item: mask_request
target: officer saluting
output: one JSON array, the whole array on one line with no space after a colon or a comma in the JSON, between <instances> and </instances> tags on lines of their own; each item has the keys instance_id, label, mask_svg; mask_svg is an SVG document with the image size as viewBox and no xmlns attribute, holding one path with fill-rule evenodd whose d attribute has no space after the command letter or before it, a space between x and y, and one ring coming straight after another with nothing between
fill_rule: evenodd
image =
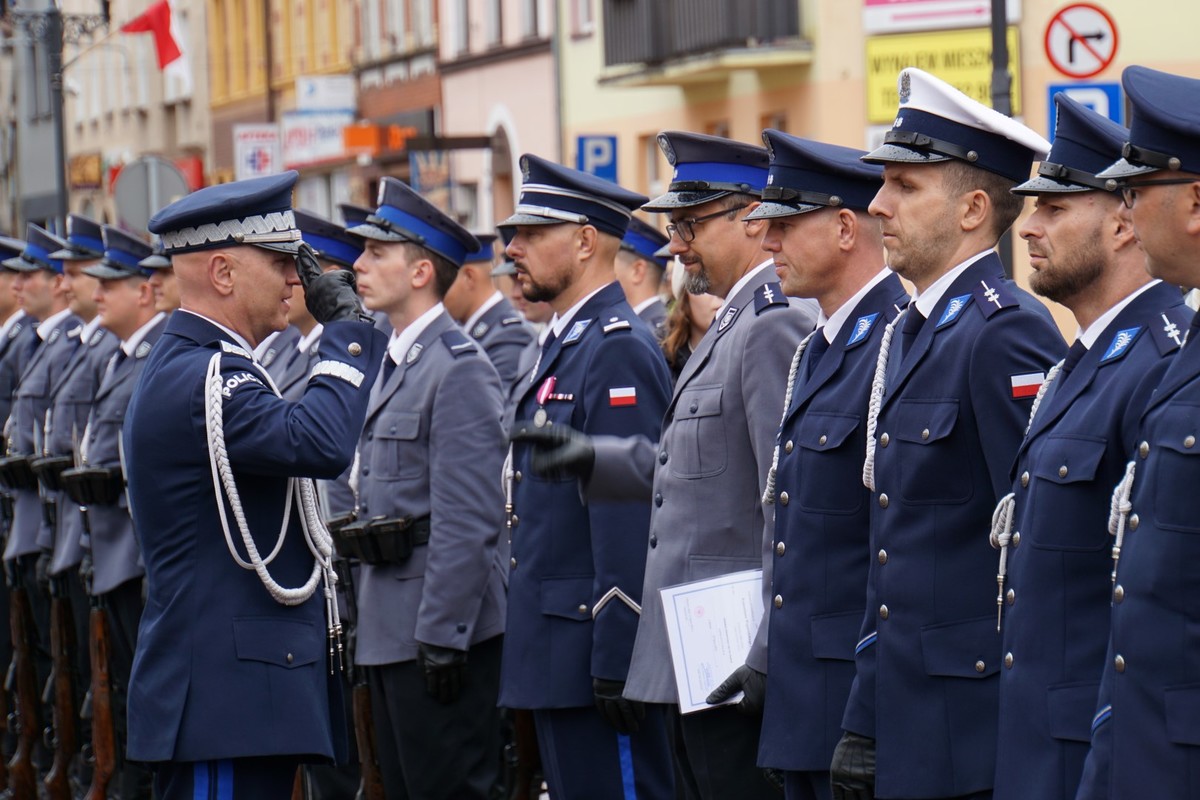
<instances>
[{"instance_id":1,"label":"officer saluting","mask_svg":"<svg viewBox=\"0 0 1200 800\"><path fill-rule=\"evenodd\" d=\"M919 69L907 68L899 76L900 109L883 145L864 159L884 166L884 183L868 210L879 218L890 267L916 286L912 303L884 334L868 420L864 482L871 491L871 557L865 618L856 650L857 673L842 725L847 732L836 749L831 770L835 797L986 797L993 783L1000 642L995 620L995 554L986 540L994 505L1010 489L1009 469L1026 427L1034 393L1065 346L1044 305L1006 280L994 246L1020 213L1024 201L1009 190L1028 177L1034 159L1045 155L1049 145L1039 135Z\"/></svg>"},{"instance_id":2,"label":"officer saluting","mask_svg":"<svg viewBox=\"0 0 1200 800\"><path fill-rule=\"evenodd\" d=\"M1200 673L1196 565L1200 558L1200 520L1194 506L1200 476L1196 445L1200 422L1200 318L1194 316L1184 346L1173 359L1141 414L1130 464L1113 500L1117 514L1111 521L1115 577L1112 592L1111 635L1098 706L1092 725L1092 745L1078 797L1143 797L1150 787L1155 796L1180 798L1200 795L1200 780L1195 766L1200 755ZM1200 81L1136 66L1123 72L1123 85L1132 105L1131 131L1121 159L1098 175L1115 181L1131 211L1133 227L1144 251L1149 274L1169 284L1189 288L1200 286L1200 238L1194 220L1200 185Z\"/></svg>"},{"instance_id":3,"label":"officer saluting","mask_svg":"<svg viewBox=\"0 0 1200 800\"><path fill-rule=\"evenodd\" d=\"M146 569L148 591L130 683L128 756L155 765L155 795L164 798L190 798L210 791L234 798L287 797L299 762L345 755L329 557L331 542L320 521L310 477L333 478L350 463L385 341L364 318L349 271L322 274L295 227L289 200L296 172L201 189L158 212L150 222L173 262L183 302L151 353L129 406L123 436L131 510ZM310 311L325 327L323 353L298 404L277 398L250 352L265 336L284 327L293 285L297 285L296 251Z\"/></svg>"},{"instance_id":4,"label":"officer saluting","mask_svg":"<svg viewBox=\"0 0 1200 800\"><path fill-rule=\"evenodd\" d=\"M786 295L815 298L822 306L817 328L793 357L781 429L765 501L774 503L775 522L765 704L758 764L783 771L788 800L830 797L828 766L841 732L841 717L854 674L854 649L863 617L869 552L869 493L861 483L869 393L884 328L909 301L899 278L886 267L878 224L866 211L880 184L882 169L861 162L862 151L811 141L768 129L763 136L772 158L764 200L747 218L768 220L762 247L774 256L775 270Z\"/></svg>"}]
</instances>

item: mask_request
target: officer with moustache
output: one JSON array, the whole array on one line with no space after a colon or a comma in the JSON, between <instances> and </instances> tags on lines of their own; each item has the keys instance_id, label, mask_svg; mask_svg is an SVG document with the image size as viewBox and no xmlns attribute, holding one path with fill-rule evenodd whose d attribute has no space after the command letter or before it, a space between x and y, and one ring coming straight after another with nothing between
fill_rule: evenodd
<instances>
[{"instance_id":1,"label":"officer with moustache","mask_svg":"<svg viewBox=\"0 0 1200 800\"><path fill-rule=\"evenodd\" d=\"M658 255L659 250L668 245L668 238L654 227L634 216L626 233L616 260L616 275L630 305L638 315L651 329L660 341L665 335L667 310L659 293L667 257Z\"/></svg>"},{"instance_id":2,"label":"officer with moustache","mask_svg":"<svg viewBox=\"0 0 1200 800\"><path fill-rule=\"evenodd\" d=\"M1200 793L1198 716L1200 639L1193 633L1199 616L1196 603L1199 532L1194 500L1200 474L1200 459L1196 459L1200 395L1200 317L1193 317L1182 348L1171 360L1148 403L1138 412L1138 430L1125 476L1112 498L1113 567L1111 632L1097 710L1092 721L1092 741L1078 798L1158 796L1193 797ZM1200 286L1200 227L1197 223L1200 194L1200 81L1133 65L1125 70L1121 79L1132 108L1130 133L1120 160L1098 174L1121 191L1150 274L1168 284L1189 289Z\"/></svg>"},{"instance_id":3,"label":"officer with moustache","mask_svg":"<svg viewBox=\"0 0 1200 800\"><path fill-rule=\"evenodd\" d=\"M571 798L612 798L630 792L645 798L673 797L669 749L662 710L623 698L637 624L646 598L642 593L649 511L645 502L583 502L577 481L542 475L533 463L537 453L518 432L566 429L616 437L655 436L669 397L669 374L652 332L635 316L614 276L614 260L634 209L646 198L608 182L527 154L520 159L524 181L515 214L500 224L525 298L549 303L554 312L534 366L515 390L515 432L509 486L511 548L508 625L504 646L501 706L533 710L542 764L551 794Z\"/></svg>"},{"instance_id":4,"label":"officer with moustache","mask_svg":"<svg viewBox=\"0 0 1200 800\"><path fill-rule=\"evenodd\" d=\"M763 202L748 217L768 221L762 248L772 255L781 286L787 296L813 298L822 306L816 329L793 355L773 466L763 501L774 505L774 539L765 700L758 764L783 772L787 800L830 798L828 766L840 735L842 714L854 674L854 650L864 611L869 552L869 493L861 483L869 394L883 332L909 300L898 277L886 268L878 224L866 211L881 183L882 169L862 162L863 151L794 137L772 129L762 134L772 158ZM713 700L726 699L733 686L715 691Z\"/></svg>"},{"instance_id":5,"label":"officer with moustache","mask_svg":"<svg viewBox=\"0 0 1200 800\"><path fill-rule=\"evenodd\" d=\"M324 528L311 478L334 478L350 463L385 343L361 308L350 271L323 273L295 227L290 203L296 172L200 189L160 211L149 222L172 261L183 301L145 361L128 408L122 433L133 527L145 567L148 595L140 626L128 693L128 758L153 765L155 796L168 800L213 794L239 799L289 796L299 762L345 757L339 672L340 630L333 597L332 541ZM322 360L315 364L300 402L278 398L251 352L270 333L284 328L294 286L302 280L312 315L324 325Z\"/></svg>"}]
</instances>

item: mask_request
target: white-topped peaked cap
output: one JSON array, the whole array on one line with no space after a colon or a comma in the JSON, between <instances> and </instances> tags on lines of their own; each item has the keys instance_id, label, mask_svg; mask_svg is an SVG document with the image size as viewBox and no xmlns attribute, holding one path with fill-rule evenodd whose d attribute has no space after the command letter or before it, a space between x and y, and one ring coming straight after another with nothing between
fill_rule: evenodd
<instances>
[{"instance_id":1,"label":"white-topped peaked cap","mask_svg":"<svg viewBox=\"0 0 1200 800\"><path fill-rule=\"evenodd\" d=\"M884 143L862 159L872 163L900 162L931 163L957 159L1018 182L1028 179L1034 161L1043 159L1050 150L1050 143L1030 128L974 100L944 81L918 68L908 67L901 71L898 80L900 104L892 129L885 134Z\"/></svg>"}]
</instances>

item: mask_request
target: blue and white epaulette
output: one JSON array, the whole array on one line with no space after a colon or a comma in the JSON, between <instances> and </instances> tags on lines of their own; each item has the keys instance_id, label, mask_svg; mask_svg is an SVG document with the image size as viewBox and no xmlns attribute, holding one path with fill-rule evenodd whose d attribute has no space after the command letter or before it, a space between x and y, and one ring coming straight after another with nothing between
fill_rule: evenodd
<instances>
[{"instance_id":1,"label":"blue and white epaulette","mask_svg":"<svg viewBox=\"0 0 1200 800\"><path fill-rule=\"evenodd\" d=\"M1189 307L1182 303L1162 311L1149 325L1152 337L1156 343L1161 355L1166 355L1180 348L1184 343L1187 337L1191 319L1194 313Z\"/></svg>"},{"instance_id":2,"label":"blue and white epaulette","mask_svg":"<svg viewBox=\"0 0 1200 800\"><path fill-rule=\"evenodd\" d=\"M523 324L524 321L522 317L518 315L506 317L500 321L500 325L504 327Z\"/></svg>"},{"instance_id":3,"label":"blue and white epaulette","mask_svg":"<svg viewBox=\"0 0 1200 800\"><path fill-rule=\"evenodd\" d=\"M1003 309L1019 305L1018 298L1007 283L997 278L979 280L972 294L980 311L986 319Z\"/></svg>"},{"instance_id":4,"label":"blue and white epaulette","mask_svg":"<svg viewBox=\"0 0 1200 800\"><path fill-rule=\"evenodd\" d=\"M756 315L776 306L788 306L789 302L779 283L775 282L768 282L755 291L754 298Z\"/></svg>"},{"instance_id":5,"label":"blue and white epaulette","mask_svg":"<svg viewBox=\"0 0 1200 800\"><path fill-rule=\"evenodd\" d=\"M609 318L602 326L602 332L607 335L617 331L621 331L632 330L632 325L630 320L614 315Z\"/></svg>"},{"instance_id":6,"label":"blue and white epaulette","mask_svg":"<svg viewBox=\"0 0 1200 800\"><path fill-rule=\"evenodd\" d=\"M451 328L442 334L440 338L453 355L456 358L476 352L476 348L471 340L458 328Z\"/></svg>"}]
</instances>

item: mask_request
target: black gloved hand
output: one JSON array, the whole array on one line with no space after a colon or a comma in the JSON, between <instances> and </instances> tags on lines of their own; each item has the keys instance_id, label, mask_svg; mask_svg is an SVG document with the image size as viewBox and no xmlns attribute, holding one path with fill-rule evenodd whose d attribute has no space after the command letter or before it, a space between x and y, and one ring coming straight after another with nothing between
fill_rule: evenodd
<instances>
[{"instance_id":1,"label":"black gloved hand","mask_svg":"<svg viewBox=\"0 0 1200 800\"><path fill-rule=\"evenodd\" d=\"M418 657L425 675L427 693L442 704L450 704L460 696L466 676L467 652L436 645L421 643L418 647Z\"/></svg>"},{"instance_id":2,"label":"black gloved hand","mask_svg":"<svg viewBox=\"0 0 1200 800\"><path fill-rule=\"evenodd\" d=\"M645 704L622 697L626 682L593 678L594 701L597 709L603 718L620 733L628 735L639 730L641 721L645 718Z\"/></svg>"},{"instance_id":3,"label":"black gloved hand","mask_svg":"<svg viewBox=\"0 0 1200 800\"><path fill-rule=\"evenodd\" d=\"M35 576L37 584L44 589L48 591L50 582L50 576L49 572L52 555L50 551L45 550L41 550L37 558L35 565Z\"/></svg>"},{"instance_id":4,"label":"black gloved hand","mask_svg":"<svg viewBox=\"0 0 1200 800\"><path fill-rule=\"evenodd\" d=\"M576 477L588 480L594 467L595 450L590 437L566 425L549 425L538 427L528 422L518 422L510 438L512 442L525 442L534 446L530 464L536 474L554 480Z\"/></svg>"},{"instance_id":5,"label":"black gloved hand","mask_svg":"<svg viewBox=\"0 0 1200 800\"><path fill-rule=\"evenodd\" d=\"M93 594L94 568L94 563L93 558L90 552L83 553L79 568L79 574L86 591L89 596Z\"/></svg>"},{"instance_id":6,"label":"black gloved hand","mask_svg":"<svg viewBox=\"0 0 1200 800\"><path fill-rule=\"evenodd\" d=\"M706 702L711 705L719 703L731 697L740 690L744 693L743 698L734 707L740 712L752 715L760 715L764 709L766 675L744 664L739 667L721 684L708 695Z\"/></svg>"},{"instance_id":7,"label":"black gloved hand","mask_svg":"<svg viewBox=\"0 0 1200 800\"><path fill-rule=\"evenodd\" d=\"M830 771L833 800L874 800L876 740L850 732L845 732L836 747L833 755Z\"/></svg>"},{"instance_id":8,"label":"black gloved hand","mask_svg":"<svg viewBox=\"0 0 1200 800\"><path fill-rule=\"evenodd\" d=\"M317 322L322 324L338 321L356 321L373 322L372 318L366 313L357 294L355 273L348 269L335 269L328 272L323 271L311 246L302 242L296 257L297 272L304 289L306 306Z\"/></svg>"}]
</instances>

